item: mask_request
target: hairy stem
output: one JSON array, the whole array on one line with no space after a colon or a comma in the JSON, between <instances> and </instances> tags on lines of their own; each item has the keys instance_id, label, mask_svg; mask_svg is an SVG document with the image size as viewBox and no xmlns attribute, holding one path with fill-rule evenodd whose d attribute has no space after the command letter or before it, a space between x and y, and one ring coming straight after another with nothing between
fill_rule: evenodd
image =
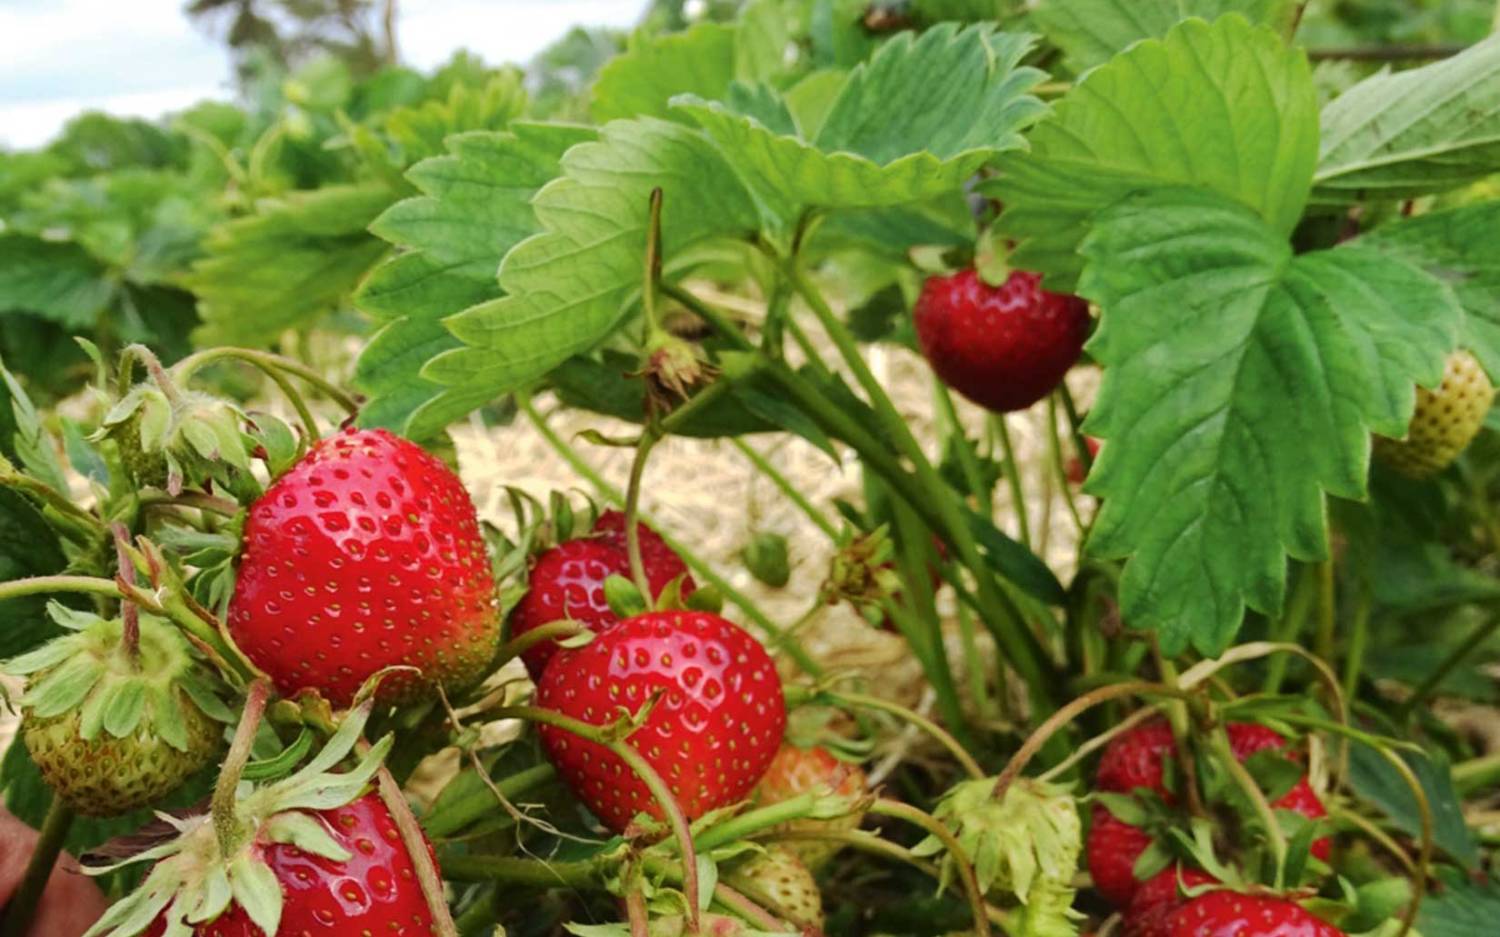
<instances>
[{"instance_id":1,"label":"hairy stem","mask_svg":"<svg viewBox=\"0 0 1500 937\"><path fill-rule=\"evenodd\" d=\"M650 790L672 831L682 857L684 888L689 906L688 913L690 930L698 931L700 898L695 848L688 822L671 790L645 758L625 741L611 738L599 727L538 707L516 706L497 709L493 715L498 719L512 718L549 725L606 748L623 761Z\"/></svg>"},{"instance_id":2,"label":"hairy stem","mask_svg":"<svg viewBox=\"0 0 1500 937\"><path fill-rule=\"evenodd\" d=\"M993 414L991 419L1001 443L1004 456L1004 473L1011 495L1021 541L1029 550L1032 545L1031 535L1020 471L1005 415L1001 414Z\"/></svg>"},{"instance_id":3,"label":"hairy stem","mask_svg":"<svg viewBox=\"0 0 1500 937\"><path fill-rule=\"evenodd\" d=\"M629 567L632 578L648 606L653 603L654 598L641 554L638 519L640 494L646 462L658 438L654 430L648 428L642 435L633 460L626 490L624 512L624 529Z\"/></svg>"},{"instance_id":4,"label":"hairy stem","mask_svg":"<svg viewBox=\"0 0 1500 937\"><path fill-rule=\"evenodd\" d=\"M920 827L940 840L949 854L958 873L971 907L976 935L986 937L991 934L989 918L981 889L972 863L955 836L946 826L928 814L905 803L880 797L872 804L869 812L906 821Z\"/></svg>"},{"instance_id":5,"label":"hairy stem","mask_svg":"<svg viewBox=\"0 0 1500 937\"><path fill-rule=\"evenodd\" d=\"M380 797L395 822L404 846L416 870L418 882L431 916L436 937L458 937L458 932L445 897L441 878L430 854L420 827L399 785L383 764L376 775ZM362 752L368 750L369 744L361 738L359 747Z\"/></svg>"},{"instance_id":6,"label":"hairy stem","mask_svg":"<svg viewBox=\"0 0 1500 937\"><path fill-rule=\"evenodd\" d=\"M0 920L0 937L24 937L30 930L35 913L61 852L75 815L62 799L54 794L20 883L4 909L3 920Z\"/></svg>"},{"instance_id":7,"label":"hairy stem","mask_svg":"<svg viewBox=\"0 0 1500 937\"><path fill-rule=\"evenodd\" d=\"M948 750L971 779L985 778L986 773L954 736L933 721L912 710L890 701L877 697L864 694L830 690L829 695L846 704L856 707L886 712L924 731Z\"/></svg>"},{"instance_id":8,"label":"hairy stem","mask_svg":"<svg viewBox=\"0 0 1500 937\"><path fill-rule=\"evenodd\" d=\"M245 767L249 760L254 739L273 687L268 680L257 679L250 683L242 713L229 749L219 773L211 800L211 815L221 857L227 858L234 854L241 832L236 815L236 791Z\"/></svg>"}]
</instances>

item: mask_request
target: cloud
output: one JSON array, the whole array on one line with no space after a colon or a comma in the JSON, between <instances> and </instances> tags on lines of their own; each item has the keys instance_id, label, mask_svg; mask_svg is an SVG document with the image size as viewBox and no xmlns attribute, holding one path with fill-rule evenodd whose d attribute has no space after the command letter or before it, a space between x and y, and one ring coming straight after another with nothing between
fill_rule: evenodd
<instances>
[{"instance_id":1,"label":"cloud","mask_svg":"<svg viewBox=\"0 0 1500 937\"><path fill-rule=\"evenodd\" d=\"M0 143L13 147L36 147L51 138L69 118L86 109L154 118L208 97L229 98L231 68L226 50L216 41L196 30L183 13L183 0L0 0ZM398 42L404 63L426 70L447 61L458 49L467 49L491 63L525 62L576 24L627 27L637 21L645 0L409 0L398 5Z\"/></svg>"}]
</instances>

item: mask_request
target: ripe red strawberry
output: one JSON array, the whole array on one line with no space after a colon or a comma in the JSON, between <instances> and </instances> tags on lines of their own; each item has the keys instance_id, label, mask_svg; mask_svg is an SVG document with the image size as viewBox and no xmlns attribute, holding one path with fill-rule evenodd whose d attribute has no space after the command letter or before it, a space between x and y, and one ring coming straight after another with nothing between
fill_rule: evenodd
<instances>
[{"instance_id":1,"label":"ripe red strawberry","mask_svg":"<svg viewBox=\"0 0 1500 937\"><path fill-rule=\"evenodd\" d=\"M928 278L914 308L915 326L921 349L936 373L954 389L981 406L1000 413L1024 409L1049 394L1079 357L1090 323L1087 303L1077 297L1042 290L1038 274L1015 270L1001 286L989 286L972 267L949 276Z\"/></svg>"},{"instance_id":2,"label":"ripe red strawberry","mask_svg":"<svg viewBox=\"0 0 1500 937\"><path fill-rule=\"evenodd\" d=\"M1258 895L1249 895L1227 890L1216 890L1200 895L1172 913L1166 920L1160 933L1164 937L1346 937L1344 932L1315 916L1300 905L1281 898Z\"/></svg>"},{"instance_id":3,"label":"ripe red strawberry","mask_svg":"<svg viewBox=\"0 0 1500 937\"><path fill-rule=\"evenodd\" d=\"M657 532L644 523L638 522L637 529L643 564L647 567L648 575L660 575L667 581L687 574L687 567L680 557ZM611 509L603 512L596 521L593 530L601 539L623 551L627 549L623 512Z\"/></svg>"},{"instance_id":4,"label":"ripe red strawberry","mask_svg":"<svg viewBox=\"0 0 1500 937\"><path fill-rule=\"evenodd\" d=\"M810 792L833 793L855 803L867 793L868 785L865 773L858 765L840 760L821 747L803 748L784 742L768 766L756 789L756 799L763 804L778 803ZM838 843L812 840L789 840L781 845L799 857L809 868L817 869L839 850ZM860 809L832 819L803 819L784 824L783 828L789 830L825 830L844 831L858 829L865 811Z\"/></svg>"},{"instance_id":5,"label":"ripe red strawberry","mask_svg":"<svg viewBox=\"0 0 1500 937\"><path fill-rule=\"evenodd\" d=\"M1441 384L1434 390L1418 387L1416 405L1405 438L1397 440L1377 436L1374 443L1374 453L1399 473L1415 478L1427 478L1440 472L1453 462L1478 433L1495 398L1495 389L1478 360L1469 351L1459 350L1448 356Z\"/></svg>"},{"instance_id":6,"label":"ripe red strawberry","mask_svg":"<svg viewBox=\"0 0 1500 937\"><path fill-rule=\"evenodd\" d=\"M244 530L244 546L229 615L231 635L250 659L273 679L283 696L311 687L340 707L347 704L364 680L385 666L408 665L421 668L421 676L396 675L381 684L381 699L396 702L430 696L437 685L456 690L481 678L493 656L499 637L494 583L472 502L457 476L436 458L414 444L382 430L349 430L319 442L251 506Z\"/></svg>"},{"instance_id":7,"label":"ripe red strawberry","mask_svg":"<svg viewBox=\"0 0 1500 937\"><path fill-rule=\"evenodd\" d=\"M1077 485L1082 484L1086 479L1088 471L1079 455L1074 455L1069 457L1065 464L1064 473L1068 482ZM1090 436L1085 436L1084 441L1089 451L1091 459L1096 458L1102 445L1099 440Z\"/></svg>"},{"instance_id":8,"label":"ripe red strawberry","mask_svg":"<svg viewBox=\"0 0 1500 937\"><path fill-rule=\"evenodd\" d=\"M284 898L278 934L373 934L418 937L432 933L432 917L417 881L414 866L391 816L378 794L371 791L347 805L315 813L326 833L352 857L340 862L307 852L293 845L264 841L259 854L275 876ZM193 928L194 937L264 937L240 905L233 903L222 916ZM166 933L167 917L162 913L146 931L146 937L158 937Z\"/></svg>"},{"instance_id":9,"label":"ripe red strawberry","mask_svg":"<svg viewBox=\"0 0 1500 937\"><path fill-rule=\"evenodd\" d=\"M689 819L743 799L761 778L782 741L787 716L782 691L771 656L748 633L714 613L663 611L637 615L603 631L584 647L559 650L537 684L537 705L594 725L611 724L625 712L635 713L656 694L661 694L642 725L627 740L662 777ZM645 784L620 759L602 746L545 724L539 730L546 753L575 794L611 829L622 833L637 813L663 816Z\"/></svg>"},{"instance_id":10,"label":"ripe red strawberry","mask_svg":"<svg viewBox=\"0 0 1500 937\"><path fill-rule=\"evenodd\" d=\"M1085 845L1086 859L1095 889L1116 907L1127 907L1142 884L1134 876L1133 867L1138 858L1151 844L1152 836L1144 830L1118 819L1103 806L1095 805L1092 812L1092 821Z\"/></svg>"},{"instance_id":11,"label":"ripe red strawberry","mask_svg":"<svg viewBox=\"0 0 1500 937\"><path fill-rule=\"evenodd\" d=\"M605 600L604 581L611 575L631 576L623 525L623 515L617 511L606 511L595 524L595 536L566 541L538 555L529 575L529 589L510 615L510 635L511 639L543 625L570 617L596 631L619 621ZM681 558L649 527L638 523L642 561L654 599L674 580L682 577L680 589L684 598L696 589ZM559 646L554 640L532 647L522 656L529 672L536 681Z\"/></svg>"},{"instance_id":12,"label":"ripe red strawberry","mask_svg":"<svg viewBox=\"0 0 1500 937\"><path fill-rule=\"evenodd\" d=\"M1217 882L1213 876L1194 868L1171 866L1140 884L1128 906L1123 922L1123 937L1163 937L1166 920L1176 911L1190 900L1183 891Z\"/></svg>"},{"instance_id":13,"label":"ripe red strawberry","mask_svg":"<svg viewBox=\"0 0 1500 937\"><path fill-rule=\"evenodd\" d=\"M1172 755L1174 743L1170 727L1164 720L1153 720L1115 738L1105 749L1098 768L1095 785L1101 791L1128 793L1143 788L1153 792L1169 805L1176 800L1163 784L1165 760ZM1121 908L1129 904L1140 884L1130 870L1151 841L1149 834L1119 820L1102 807L1096 809L1087 844L1087 856L1096 887L1109 900ZM1259 751L1284 748L1287 741L1276 732L1259 724L1235 723L1226 727L1232 753L1241 761ZM1316 820L1327 815L1324 806L1305 777L1273 805ZM1312 842L1310 852L1324 862L1331 856L1331 842L1325 837Z\"/></svg>"}]
</instances>

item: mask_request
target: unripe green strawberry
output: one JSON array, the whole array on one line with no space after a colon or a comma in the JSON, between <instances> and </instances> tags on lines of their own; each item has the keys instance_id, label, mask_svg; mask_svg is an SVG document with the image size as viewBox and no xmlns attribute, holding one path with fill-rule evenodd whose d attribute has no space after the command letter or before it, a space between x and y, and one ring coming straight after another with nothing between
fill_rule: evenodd
<instances>
[{"instance_id":1,"label":"unripe green strawberry","mask_svg":"<svg viewBox=\"0 0 1500 937\"><path fill-rule=\"evenodd\" d=\"M767 851L743 862L726 875L726 883L743 893L787 921L800 927L822 931L824 923L822 898L815 879L805 864L788 850L771 846Z\"/></svg>"},{"instance_id":2,"label":"unripe green strawberry","mask_svg":"<svg viewBox=\"0 0 1500 937\"><path fill-rule=\"evenodd\" d=\"M1449 466L1476 436L1495 397L1495 389L1477 359L1468 351L1458 350L1447 358L1442 383L1434 390L1418 387L1416 407L1405 438L1400 441L1376 436L1373 452L1399 474L1419 479L1433 476Z\"/></svg>"},{"instance_id":3,"label":"unripe green strawberry","mask_svg":"<svg viewBox=\"0 0 1500 937\"><path fill-rule=\"evenodd\" d=\"M801 819L784 824L781 829L799 832L845 832L858 829L864 816L868 799L868 781L859 765L840 760L823 747L804 748L784 742L764 774L755 791L755 800L764 805L779 803L805 794L817 794L843 798L848 802L848 813L825 819ZM782 845L812 869L818 869L838 852L842 845L832 840L807 839L787 841Z\"/></svg>"},{"instance_id":4,"label":"unripe green strawberry","mask_svg":"<svg viewBox=\"0 0 1500 937\"><path fill-rule=\"evenodd\" d=\"M151 615L140 614L138 654L132 656L122 644L123 621L70 610L55 603L49 609L54 619L72 632L8 663L5 671L27 677L28 689L22 701L22 736L32 758L55 793L80 814L109 817L151 804L180 785L186 778L206 765L218 750L229 713L216 696L215 679L197 659L179 631L167 621Z\"/></svg>"},{"instance_id":5,"label":"unripe green strawberry","mask_svg":"<svg viewBox=\"0 0 1500 937\"><path fill-rule=\"evenodd\" d=\"M235 404L203 393L173 389L169 395L155 383L139 383L109 410L96 437L115 440L125 467L139 487L153 486L176 492L211 479L227 484L233 472L248 473L251 445L243 430L247 417Z\"/></svg>"}]
</instances>

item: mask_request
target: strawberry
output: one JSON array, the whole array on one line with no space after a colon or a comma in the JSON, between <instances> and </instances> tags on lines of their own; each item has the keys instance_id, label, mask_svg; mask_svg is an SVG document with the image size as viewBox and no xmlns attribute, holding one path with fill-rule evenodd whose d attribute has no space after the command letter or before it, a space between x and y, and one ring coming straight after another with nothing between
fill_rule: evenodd
<instances>
[{"instance_id":1,"label":"strawberry","mask_svg":"<svg viewBox=\"0 0 1500 937\"><path fill-rule=\"evenodd\" d=\"M1295 902L1271 896L1243 894L1227 890L1215 890L1196 897L1172 913L1163 923L1160 937L1345 937L1344 932L1317 917Z\"/></svg>"},{"instance_id":2,"label":"strawberry","mask_svg":"<svg viewBox=\"0 0 1500 937\"><path fill-rule=\"evenodd\" d=\"M808 928L821 932L824 924L822 897L812 873L798 857L785 848L772 847L733 868L726 876L726 883L744 894L773 913L800 928Z\"/></svg>"},{"instance_id":3,"label":"strawberry","mask_svg":"<svg viewBox=\"0 0 1500 937\"><path fill-rule=\"evenodd\" d=\"M512 639L535 628L562 619L573 619L596 631L616 623L619 619L605 601L604 582L610 575L631 576L621 512L607 510L596 523L593 536L566 541L537 556L529 575L529 588L510 615L509 634ZM642 562L654 597L659 597L671 582L681 577L680 592L685 597L696 588L682 560L649 526L638 524ZM539 680L546 665L560 645L553 640L529 648L522 657L533 680Z\"/></svg>"},{"instance_id":4,"label":"strawberry","mask_svg":"<svg viewBox=\"0 0 1500 937\"><path fill-rule=\"evenodd\" d=\"M687 567L680 557L657 532L644 523L637 522L637 532L643 563L650 574L660 575L667 581L687 574ZM611 509L603 512L594 524L593 532L606 542L623 552L627 549L623 512Z\"/></svg>"},{"instance_id":5,"label":"strawberry","mask_svg":"<svg viewBox=\"0 0 1500 937\"><path fill-rule=\"evenodd\" d=\"M1075 485L1080 485L1085 481L1088 471L1079 455L1074 455L1069 457L1065 464L1064 474L1068 482ZM1084 442L1089 452L1091 460L1097 458L1101 445L1099 440L1091 436L1084 436Z\"/></svg>"},{"instance_id":6,"label":"strawberry","mask_svg":"<svg viewBox=\"0 0 1500 937\"><path fill-rule=\"evenodd\" d=\"M865 812L861 800L866 795L868 786L865 774L858 765L840 760L821 747L803 748L784 742L775 755L756 788L756 800L763 804L779 803L807 793L830 793L850 800L851 813L831 819L806 819L789 822L780 828L792 831L847 831L859 828ZM797 856L810 868L815 869L828 861L840 848L837 843L814 840L790 840L782 845Z\"/></svg>"},{"instance_id":7,"label":"strawberry","mask_svg":"<svg viewBox=\"0 0 1500 937\"><path fill-rule=\"evenodd\" d=\"M1123 922L1123 937L1162 937L1167 919L1191 899L1185 898L1184 891L1217 882L1213 876L1193 868L1173 866L1163 870L1140 885L1128 905Z\"/></svg>"},{"instance_id":8,"label":"strawberry","mask_svg":"<svg viewBox=\"0 0 1500 937\"><path fill-rule=\"evenodd\" d=\"M371 792L344 806L312 813L321 829L350 857L340 861L302 850L296 845L268 841L261 847L261 858L275 877L283 897L280 934L309 934L330 931L334 934L385 934L417 937L431 933L431 914L417 882L412 860L402 844L395 822L377 793ZM196 926L191 932L198 937L259 937L263 934L242 906L234 904L216 919ZM168 916L163 912L146 931L146 937L159 937L167 932Z\"/></svg>"},{"instance_id":9,"label":"strawberry","mask_svg":"<svg viewBox=\"0 0 1500 937\"><path fill-rule=\"evenodd\" d=\"M420 937L433 933L432 917L418 883L415 864L386 805L369 784L393 741L388 736L369 748L354 767L341 773L328 770L351 754L374 705L368 698L352 709L324 750L296 773L254 789L243 784L221 826L209 814L170 820L180 835L125 862L156 860L140 888L113 906L89 933L91 937L181 937L264 937L268 934L397 935ZM435 863L430 844L425 841L429 859Z\"/></svg>"},{"instance_id":10,"label":"strawberry","mask_svg":"<svg viewBox=\"0 0 1500 937\"><path fill-rule=\"evenodd\" d=\"M233 717L217 696L220 691L216 676L201 663L182 635L170 622L149 614L138 615L139 636L135 655L124 647L124 621L71 610L53 602L48 609L53 619L71 632L7 663L6 672L27 677L28 688L20 706L23 714L22 737L34 762L58 796L80 814L112 817L153 803L209 763L222 745L223 723Z\"/></svg>"},{"instance_id":11,"label":"strawberry","mask_svg":"<svg viewBox=\"0 0 1500 937\"><path fill-rule=\"evenodd\" d=\"M348 430L319 442L251 506L244 530L244 544L228 620L230 633L247 656L273 679L283 696L313 688L337 706L347 705L360 685L376 671L399 664L420 668L420 675L398 674L381 684L382 699L392 703L432 697L437 686L459 690L483 676L500 640L494 584L472 502L457 476L436 458L414 444L382 430Z\"/></svg>"},{"instance_id":12,"label":"strawberry","mask_svg":"<svg viewBox=\"0 0 1500 937\"><path fill-rule=\"evenodd\" d=\"M1155 794L1170 806L1176 799L1164 784L1164 764L1175 748L1170 727L1164 720L1152 720L1113 739L1100 758L1095 784L1099 791L1127 794L1142 788ZM1134 863L1151 843L1150 834L1115 817L1102 807L1096 807L1086 849L1091 874L1100 893L1117 906L1127 907L1140 884L1133 874ZM1226 727L1232 753L1241 762L1261 750L1280 750L1287 741L1273 730L1257 724L1233 723ZM1314 820L1326 816L1326 809L1304 776L1272 806L1295 812ZM1310 853L1324 862L1331 856L1331 842L1325 837L1311 843Z\"/></svg>"},{"instance_id":13,"label":"strawberry","mask_svg":"<svg viewBox=\"0 0 1500 937\"><path fill-rule=\"evenodd\" d=\"M1095 805L1092 812L1092 821L1085 845L1086 859L1095 889L1116 907L1127 907L1142 884L1136 879L1133 869L1135 862L1153 841L1151 835L1142 829L1117 818L1103 806Z\"/></svg>"},{"instance_id":14,"label":"strawberry","mask_svg":"<svg viewBox=\"0 0 1500 937\"><path fill-rule=\"evenodd\" d=\"M1376 436L1374 453L1398 473L1419 479L1435 475L1452 463L1478 433L1495 397L1495 389L1478 360L1470 352L1458 350L1448 356L1441 384L1434 391L1418 386L1416 406L1405 439L1397 440Z\"/></svg>"},{"instance_id":15,"label":"strawberry","mask_svg":"<svg viewBox=\"0 0 1500 937\"><path fill-rule=\"evenodd\" d=\"M923 353L940 378L971 401L998 413L1027 408L1051 392L1080 355L1091 322L1087 303L1078 297L1042 290L1039 274L1014 270L1002 286L990 286L971 267L949 276L928 278L914 307L915 330Z\"/></svg>"},{"instance_id":16,"label":"strawberry","mask_svg":"<svg viewBox=\"0 0 1500 937\"><path fill-rule=\"evenodd\" d=\"M662 611L633 616L603 631L582 648L558 650L537 684L536 704L593 725L607 725L660 696L627 741L659 773L689 819L742 800L761 778L781 743L786 723L785 703L773 660L753 637L724 618L706 612ZM661 818L663 813L646 786L613 752L553 726L541 725L539 733L547 755L574 793L611 829L622 833L638 812Z\"/></svg>"}]
</instances>

